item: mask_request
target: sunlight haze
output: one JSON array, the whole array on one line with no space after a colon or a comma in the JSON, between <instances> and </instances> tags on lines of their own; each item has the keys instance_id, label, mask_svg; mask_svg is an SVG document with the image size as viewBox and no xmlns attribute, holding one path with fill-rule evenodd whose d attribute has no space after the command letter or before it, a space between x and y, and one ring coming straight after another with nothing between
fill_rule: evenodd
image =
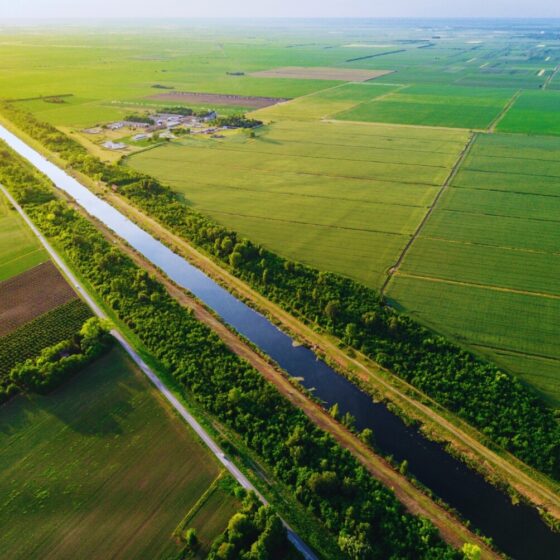
<instances>
[{"instance_id":1,"label":"sunlight haze","mask_svg":"<svg viewBox=\"0 0 560 560\"><path fill-rule=\"evenodd\" d=\"M156 17L328 17L531 17L560 17L560 4L552 0L533 2L526 0L473 0L469 2L450 2L446 0L431 0L419 2L412 0L383 0L375 2L368 0L351 0L344 2L337 0L310 0L303 2L291 0L261 2L254 0L244 0L233 2L226 0L212 0L204 2L173 0L162 0L156 3L139 0L100 0L94 3L83 3L70 0L23 0L16 2L1 0L0 5L0 18L23 18L28 19L41 18Z\"/></svg>"}]
</instances>

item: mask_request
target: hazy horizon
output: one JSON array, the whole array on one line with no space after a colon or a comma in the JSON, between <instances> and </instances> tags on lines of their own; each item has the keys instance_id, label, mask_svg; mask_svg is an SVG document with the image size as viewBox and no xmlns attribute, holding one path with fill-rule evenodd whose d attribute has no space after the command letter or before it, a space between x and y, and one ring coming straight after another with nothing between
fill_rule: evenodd
<instances>
[{"instance_id":1,"label":"hazy horizon","mask_svg":"<svg viewBox=\"0 0 560 560\"><path fill-rule=\"evenodd\" d=\"M0 6L0 24L3 19L58 19L155 18L159 19L176 18L348 18L465 19L491 18L518 19L560 18L560 3L549 0L534 2L527 0L495 0L491 2L484 0L473 0L467 4L451 5L446 0L427 0L420 2L412 0L379 0L373 7L370 0L352 0L342 3L338 0L310 0L303 2L295 0L273 1L264 3L253 0L240 0L234 3L223 0L209 0L204 3L175 0L161 0L156 4L142 0L99 0L94 4L80 5L71 0L21 0L16 4Z\"/></svg>"}]
</instances>

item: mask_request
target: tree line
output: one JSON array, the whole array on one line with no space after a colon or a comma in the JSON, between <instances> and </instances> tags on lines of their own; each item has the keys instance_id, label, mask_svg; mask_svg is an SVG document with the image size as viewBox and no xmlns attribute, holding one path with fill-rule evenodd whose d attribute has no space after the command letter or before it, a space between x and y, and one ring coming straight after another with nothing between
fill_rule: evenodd
<instances>
[{"instance_id":1,"label":"tree line","mask_svg":"<svg viewBox=\"0 0 560 560\"><path fill-rule=\"evenodd\" d=\"M24 201L41 199L48 185L36 177L23 183L3 173L6 157L0 158L0 177L35 222L115 313L138 337L146 347L203 408L239 434L247 446L260 456L277 478L290 488L296 497L330 532L338 544L340 556L353 559L459 559L464 555L444 544L430 521L407 514L392 492L372 477L349 452L340 447L332 437L315 426L302 411L294 407L248 363L232 353L213 331L196 319L189 310L178 304L157 281L106 240L94 226L64 202L52 200L38 203ZM14 162L20 159L6 149L2 154ZM38 190L35 196L29 188Z\"/></svg>"}]
</instances>

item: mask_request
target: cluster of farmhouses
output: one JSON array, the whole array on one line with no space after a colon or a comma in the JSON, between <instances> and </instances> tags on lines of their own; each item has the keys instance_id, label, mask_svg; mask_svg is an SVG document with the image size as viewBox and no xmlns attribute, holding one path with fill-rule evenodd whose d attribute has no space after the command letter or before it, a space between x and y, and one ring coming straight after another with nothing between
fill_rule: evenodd
<instances>
[{"instance_id":1,"label":"cluster of farmhouses","mask_svg":"<svg viewBox=\"0 0 560 560\"><path fill-rule=\"evenodd\" d=\"M185 115L165 112L157 113L144 117L119 121L107 124L104 128L111 131L115 131L126 128L140 132L132 137L132 141L140 141L152 138L154 133L158 133L159 138L174 138L173 130L182 127L189 127L192 134L203 134L216 133L217 127L209 127L208 123L215 120L218 116L216 112L212 110L205 113L196 115ZM107 141L103 145L106 149L115 150L125 149L128 146L122 142ZM100 133L102 128L93 128L83 131L92 134Z\"/></svg>"}]
</instances>

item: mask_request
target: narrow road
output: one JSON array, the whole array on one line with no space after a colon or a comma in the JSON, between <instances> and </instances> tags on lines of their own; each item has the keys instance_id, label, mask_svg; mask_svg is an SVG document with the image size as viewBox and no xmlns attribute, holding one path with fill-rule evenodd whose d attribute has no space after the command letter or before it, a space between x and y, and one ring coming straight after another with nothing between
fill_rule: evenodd
<instances>
[{"instance_id":1,"label":"narrow road","mask_svg":"<svg viewBox=\"0 0 560 560\"><path fill-rule=\"evenodd\" d=\"M264 505L268 505L267 501L258 491L241 471L234 465L206 431L169 390L138 354L117 329L113 329L111 333L150 381L163 395L180 416L184 419L221 463L242 487L249 491L254 491ZM0 184L0 189L36 236L57 265L63 272L71 284L98 317L107 319L107 316L85 289L62 259L34 224L21 207L4 186ZM284 520L282 521L287 531L289 540L305 560L319 560L315 554Z\"/></svg>"}]
</instances>

